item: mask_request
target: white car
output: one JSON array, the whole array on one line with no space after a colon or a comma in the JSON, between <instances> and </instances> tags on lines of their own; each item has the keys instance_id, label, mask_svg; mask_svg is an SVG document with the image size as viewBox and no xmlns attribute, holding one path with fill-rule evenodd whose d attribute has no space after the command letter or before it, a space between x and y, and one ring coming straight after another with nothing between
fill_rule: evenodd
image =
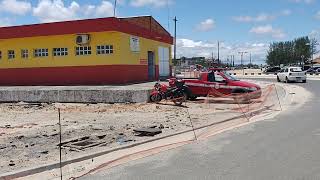
<instances>
[{"instance_id":1,"label":"white car","mask_svg":"<svg viewBox=\"0 0 320 180\"><path fill-rule=\"evenodd\" d=\"M281 70L278 74L277 72L277 81L280 82L287 82L285 83L294 82L301 82L306 83L307 78L305 70L304 72L301 67L287 67L282 69Z\"/></svg>"}]
</instances>

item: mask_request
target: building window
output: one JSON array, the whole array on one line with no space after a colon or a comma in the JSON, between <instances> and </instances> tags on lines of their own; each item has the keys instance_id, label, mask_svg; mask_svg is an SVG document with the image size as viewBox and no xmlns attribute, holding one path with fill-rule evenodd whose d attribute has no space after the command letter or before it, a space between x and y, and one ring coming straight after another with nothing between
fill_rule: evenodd
<instances>
[{"instance_id":1,"label":"building window","mask_svg":"<svg viewBox=\"0 0 320 180\"><path fill-rule=\"evenodd\" d=\"M53 56L67 56L68 54L68 48L53 48Z\"/></svg>"},{"instance_id":2,"label":"building window","mask_svg":"<svg viewBox=\"0 0 320 180\"><path fill-rule=\"evenodd\" d=\"M76 47L76 54L77 56L84 55L91 55L91 46L78 46L80 47Z\"/></svg>"},{"instance_id":3,"label":"building window","mask_svg":"<svg viewBox=\"0 0 320 180\"><path fill-rule=\"evenodd\" d=\"M14 50L8 50L8 59L14 59L15 58L15 54Z\"/></svg>"},{"instance_id":4,"label":"building window","mask_svg":"<svg viewBox=\"0 0 320 180\"><path fill-rule=\"evenodd\" d=\"M23 59L27 59L29 54L28 55L28 50L26 49L22 49L21 52L21 56Z\"/></svg>"},{"instance_id":5,"label":"building window","mask_svg":"<svg viewBox=\"0 0 320 180\"><path fill-rule=\"evenodd\" d=\"M49 55L48 50L49 49L35 49L34 52L34 57L47 57Z\"/></svg>"},{"instance_id":6,"label":"building window","mask_svg":"<svg viewBox=\"0 0 320 180\"><path fill-rule=\"evenodd\" d=\"M98 55L105 54L112 54L113 52L113 45L99 45L101 46L97 46L97 53Z\"/></svg>"}]
</instances>

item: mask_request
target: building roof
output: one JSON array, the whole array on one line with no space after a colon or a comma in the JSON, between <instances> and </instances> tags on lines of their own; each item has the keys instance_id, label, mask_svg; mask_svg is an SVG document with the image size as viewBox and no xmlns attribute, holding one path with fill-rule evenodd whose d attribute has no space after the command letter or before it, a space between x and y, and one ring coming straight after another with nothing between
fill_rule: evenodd
<instances>
[{"instance_id":1,"label":"building roof","mask_svg":"<svg viewBox=\"0 0 320 180\"><path fill-rule=\"evenodd\" d=\"M140 17L121 18L117 18L113 17L81 20L59 22L38 24L27 25L6 27L0 27L0 39L22 38L26 37L49 36L54 35L77 34L95 32L112 31L116 31L125 33L154 40L171 44L173 44L173 39L169 32L168 32L151 16L138 16Z\"/></svg>"},{"instance_id":2,"label":"building roof","mask_svg":"<svg viewBox=\"0 0 320 180\"><path fill-rule=\"evenodd\" d=\"M314 64L320 64L320 57L319 57L315 59L313 61Z\"/></svg>"}]
</instances>

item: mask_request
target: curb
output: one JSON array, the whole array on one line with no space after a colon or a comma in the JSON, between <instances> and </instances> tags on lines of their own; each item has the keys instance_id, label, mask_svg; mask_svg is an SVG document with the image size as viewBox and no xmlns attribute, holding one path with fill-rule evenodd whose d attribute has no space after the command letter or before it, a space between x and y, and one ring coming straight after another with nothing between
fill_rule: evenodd
<instances>
[{"instance_id":1,"label":"curb","mask_svg":"<svg viewBox=\"0 0 320 180\"><path fill-rule=\"evenodd\" d=\"M247 118L246 114L257 114L273 106L267 106L269 107L260 108L260 109L248 112L239 116L235 116L221 121L205 125L192 129L182 131L156 138L147 140L117 148L111 149L104 151L97 152L92 154L79 157L70 160L64 161L61 164L62 167L71 164L91 159L117 151L127 149L148 143L167 138L182 134L191 132L195 130L199 130L210 127L216 125L222 124L227 122L241 118ZM14 172L5 173L0 175L0 179L4 179L5 180L19 178L48 171L55 169L60 168L60 163L58 162L28 169L26 169ZM288 94L286 91L286 95Z\"/></svg>"}]
</instances>

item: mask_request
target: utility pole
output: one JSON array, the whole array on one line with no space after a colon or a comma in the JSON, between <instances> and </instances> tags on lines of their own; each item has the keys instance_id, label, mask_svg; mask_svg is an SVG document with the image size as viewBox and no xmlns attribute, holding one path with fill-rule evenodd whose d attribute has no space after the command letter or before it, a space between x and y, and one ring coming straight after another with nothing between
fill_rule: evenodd
<instances>
[{"instance_id":1,"label":"utility pole","mask_svg":"<svg viewBox=\"0 0 320 180\"><path fill-rule=\"evenodd\" d=\"M251 52L250 55L250 68L251 70L252 63Z\"/></svg>"},{"instance_id":2,"label":"utility pole","mask_svg":"<svg viewBox=\"0 0 320 180\"><path fill-rule=\"evenodd\" d=\"M174 60L177 64L176 59L176 51L177 43L176 45L177 33L177 21L178 21L176 17L176 15L174 19L173 18L174 22Z\"/></svg>"},{"instance_id":3,"label":"utility pole","mask_svg":"<svg viewBox=\"0 0 320 180\"><path fill-rule=\"evenodd\" d=\"M235 63L234 65L234 55L232 55L232 65L234 68Z\"/></svg>"},{"instance_id":4,"label":"utility pole","mask_svg":"<svg viewBox=\"0 0 320 180\"><path fill-rule=\"evenodd\" d=\"M220 64L220 42L218 40L218 55L217 53L218 57L218 67Z\"/></svg>"},{"instance_id":5,"label":"utility pole","mask_svg":"<svg viewBox=\"0 0 320 180\"><path fill-rule=\"evenodd\" d=\"M238 52L241 56L241 66L243 71L243 75L244 75L244 71L243 60L243 55L249 53L247 52L241 51L243 52Z\"/></svg>"},{"instance_id":6,"label":"utility pole","mask_svg":"<svg viewBox=\"0 0 320 180\"><path fill-rule=\"evenodd\" d=\"M114 3L114 17L116 17L116 10L117 4L117 0L115 0Z\"/></svg>"},{"instance_id":7,"label":"utility pole","mask_svg":"<svg viewBox=\"0 0 320 180\"><path fill-rule=\"evenodd\" d=\"M212 51L212 59L211 66L213 66L214 62L214 53Z\"/></svg>"},{"instance_id":8,"label":"utility pole","mask_svg":"<svg viewBox=\"0 0 320 180\"><path fill-rule=\"evenodd\" d=\"M233 59L233 67L235 67L235 55L232 55Z\"/></svg>"}]
</instances>

